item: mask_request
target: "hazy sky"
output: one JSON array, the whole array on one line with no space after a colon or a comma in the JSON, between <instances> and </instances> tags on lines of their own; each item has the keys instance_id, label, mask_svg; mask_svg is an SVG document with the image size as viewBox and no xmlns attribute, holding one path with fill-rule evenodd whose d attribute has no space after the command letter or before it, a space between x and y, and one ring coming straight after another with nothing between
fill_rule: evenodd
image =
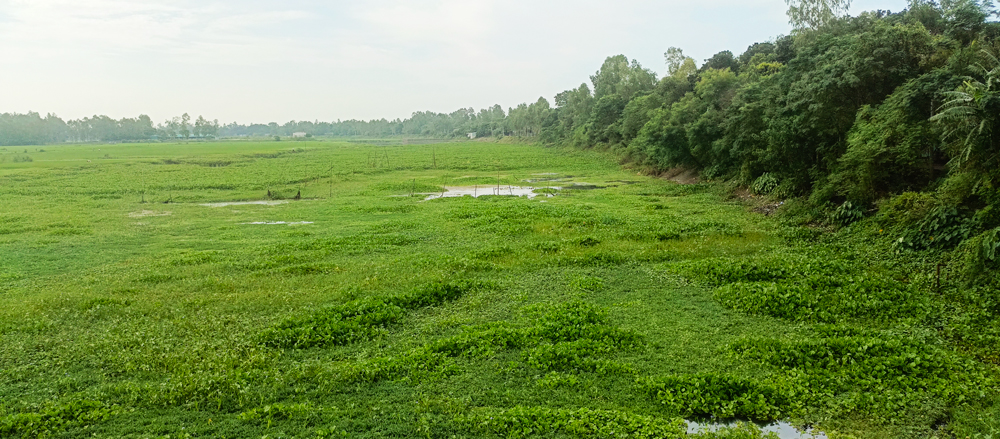
<instances>
[{"instance_id":1,"label":"hazy sky","mask_svg":"<svg viewBox=\"0 0 1000 439\"><path fill-rule=\"evenodd\" d=\"M0 112L53 112L67 120L101 113L117 118L148 113L156 123L185 112L225 122L403 118L420 109L447 113L461 107L512 106L544 96L551 101L556 93L588 81L607 56L622 53L663 75L663 51L677 45L699 62L724 49L740 54L749 44L789 32L783 0L702 0L698 1L484 0L267 1L35 0L0 0ZM906 0L855 0L852 13L874 9L902 10Z\"/></svg>"}]
</instances>

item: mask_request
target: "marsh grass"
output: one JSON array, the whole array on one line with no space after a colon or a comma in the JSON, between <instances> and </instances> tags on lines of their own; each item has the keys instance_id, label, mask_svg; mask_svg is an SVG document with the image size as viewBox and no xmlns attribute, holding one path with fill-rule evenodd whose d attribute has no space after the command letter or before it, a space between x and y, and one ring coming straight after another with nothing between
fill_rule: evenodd
<instances>
[{"instance_id":1,"label":"marsh grass","mask_svg":"<svg viewBox=\"0 0 1000 439\"><path fill-rule=\"evenodd\" d=\"M949 422L970 433L987 424L976 415L995 412L996 371L989 330L977 334L972 327L990 321L988 292L938 291L920 264L886 257L891 244L865 237L864 221L833 237L749 213L710 184L684 185L635 175L601 152L486 142L378 146L379 161L373 162L371 145L314 141L304 147L272 142L53 146L25 161L0 162L0 419L3 437L452 437L681 437L683 416L789 419L859 436L927 436ZM417 193L440 191L444 186L495 185L520 185L545 173L600 189L555 191L552 198L485 196L426 200ZM704 437L762 438L751 424ZM209 203L280 199L288 203L201 206Z\"/></svg>"}]
</instances>

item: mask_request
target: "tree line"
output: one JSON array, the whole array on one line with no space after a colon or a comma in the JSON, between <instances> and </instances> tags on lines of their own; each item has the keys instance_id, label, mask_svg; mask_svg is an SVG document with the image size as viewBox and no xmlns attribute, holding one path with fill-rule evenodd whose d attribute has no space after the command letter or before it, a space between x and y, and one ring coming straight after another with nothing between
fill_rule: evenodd
<instances>
[{"instance_id":1,"label":"tree line","mask_svg":"<svg viewBox=\"0 0 1000 439\"><path fill-rule=\"evenodd\" d=\"M314 136L359 137L418 136L442 138L463 137L472 131L479 136L535 136L540 130L544 119L552 109L543 97L537 103L520 105L506 111L499 105L477 111L471 108L463 108L450 113L416 112L406 119L350 120L331 122L290 121L286 123L248 124L231 123L222 125L216 120L209 121L200 116L193 122L188 113L156 125L147 115L117 120L101 115L75 120L65 121L52 113L45 116L32 112L26 114L8 113L0 114L0 145L4 146L70 142L109 142L166 141L178 139L232 137L279 137L301 132Z\"/></svg>"},{"instance_id":2,"label":"tree line","mask_svg":"<svg viewBox=\"0 0 1000 439\"><path fill-rule=\"evenodd\" d=\"M0 114L0 146L33 145L68 142L131 142L188 138L214 138L218 136L220 128L217 120L210 121L201 116L192 122L189 115L185 114L155 125L148 115L140 115L135 118L123 118L118 120L102 115L66 121L53 114L49 114L44 117L34 111L25 114L7 113Z\"/></svg>"}]
</instances>

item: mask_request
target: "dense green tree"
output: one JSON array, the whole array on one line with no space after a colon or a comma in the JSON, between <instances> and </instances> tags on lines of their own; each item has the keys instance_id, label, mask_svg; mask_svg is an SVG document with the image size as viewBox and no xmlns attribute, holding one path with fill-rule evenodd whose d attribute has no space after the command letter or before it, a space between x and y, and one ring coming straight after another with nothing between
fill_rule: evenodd
<instances>
[{"instance_id":1,"label":"dense green tree","mask_svg":"<svg viewBox=\"0 0 1000 439\"><path fill-rule=\"evenodd\" d=\"M622 140L621 127L621 118L628 100L617 94L610 94L597 99L592 111L590 121L587 126L587 133L591 143L617 143Z\"/></svg>"},{"instance_id":2,"label":"dense green tree","mask_svg":"<svg viewBox=\"0 0 1000 439\"><path fill-rule=\"evenodd\" d=\"M699 72L702 72L710 70L718 70L729 69L734 73L738 74L740 70L740 64L731 51L726 50L718 53L707 59L705 63L700 67Z\"/></svg>"},{"instance_id":3,"label":"dense green tree","mask_svg":"<svg viewBox=\"0 0 1000 439\"><path fill-rule=\"evenodd\" d=\"M627 143L634 139L645 124L651 119L653 110L660 108L664 105L663 98L657 94L651 94L638 97L628 102L623 111L622 117L620 134L623 142Z\"/></svg>"},{"instance_id":4,"label":"dense green tree","mask_svg":"<svg viewBox=\"0 0 1000 439\"><path fill-rule=\"evenodd\" d=\"M785 0L789 7L787 13L790 23L797 28L804 28L817 29L846 14L851 5L851 0Z\"/></svg>"},{"instance_id":5,"label":"dense green tree","mask_svg":"<svg viewBox=\"0 0 1000 439\"><path fill-rule=\"evenodd\" d=\"M656 83L656 75L651 70L643 68L636 60L629 62L628 58L623 55L618 55L607 58L598 72L590 78L594 86L594 97L598 100L606 96L615 95L627 100L639 94L653 89Z\"/></svg>"},{"instance_id":6,"label":"dense green tree","mask_svg":"<svg viewBox=\"0 0 1000 439\"><path fill-rule=\"evenodd\" d=\"M685 79L693 75L697 72L697 67L693 59L684 55L682 49L675 47L669 47L664 55L667 66L668 75L676 78Z\"/></svg>"},{"instance_id":7,"label":"dense green tree","mask_svg":"<svg viewBox=\"0 0 1000 439\"><path fill-rule=\"evenodd\" d=\"M561 92L555 96L555 102L558 113L559 135L555 137L576 139L575 142L583 141L585 137L583 133L585 124L589 121L594 103L594 98L587 83L583 83L578 88Z\"/></svg>"},{"instance_id":8,"label":"dense green tree","mask_svg":"<svg viewBox=\"0 0 1000 439\"><path fill-rule=\"evenodd\" d=\"M983 29L986 23L986 19L995 12L991 0L982 1L978 0L940 0L945 20L945 34L964 45L970 44Z\"/></svg>"},{"instance_id":9,"label":"dense green tree","mask_svg":"<svg viewBox=\"0 0 1000 439\"><path fill-rule=\"evenodd\" d=\"M893 94L877 107L865 106L858 112L857 119L848 136L848 147L830 178L830 186L819 193L817 200L838 196L857 204L868 205L893 193L924 190L938 177L942 176L946 159L941 148L941 129L928 120L940 103L941 92L957 86L958 78L942 69L913 79L897 89Z\"/></svg>"},{"instance_id":10,"label":"dense green tree","mask_svg":"<svg viewBox=\"0 0 1000 439\"><path fill-rule=\"evenodd\" d=\"M0 114L0 146L23 145L36 145L64 140L67 133L67 125L55 115L49 113L44 119L36 112L30 112L26 114L10 113Z\"/></svg>"},{"instance_id":11,"label":"dense green tree","mask_svg":"<svg viewBox=\"0 0 1000 439\"><path fill-rule=\"evenodd\" d=\"M1000 116L1000 62L993 48L981 51L982 61L974 67L977 75L964 78L964 82L957 90L946 93L947 100L932 120L947 126L946 137L949 141L954 168L974 171L981 174L983 178L990 179L1000 176Z\"/></svg>"}]
</instances>

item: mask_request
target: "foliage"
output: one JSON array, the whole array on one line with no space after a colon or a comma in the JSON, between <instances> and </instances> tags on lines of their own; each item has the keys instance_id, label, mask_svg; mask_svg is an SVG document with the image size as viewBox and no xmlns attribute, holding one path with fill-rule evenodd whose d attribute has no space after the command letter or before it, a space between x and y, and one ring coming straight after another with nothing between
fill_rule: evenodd
<instances>
[{"instance_id":1,"label":"foliage","mask_svg":"<svg viewBox=\"0 0 1000 439\"><path fill-rule=\"evenodd\" d=\"M656 401L672 412L687 417L694 416L724 419L735 418L769 421L780 419L791 414L793 407L791 395L786 388L760 384L756 382L726 375L708 374L697 374L651 378L640 382L640 387Z\"/></svg>"},{"instance_id":2,"label":"foliage","mask_svg":"<svg viewBox=\"0 0 1000 439\"><path fill-rule=\"evenodd\" d=\"M384 146L315 140L289 148L273 141L111 145L57 145L31 152L34 163L11 163L26 148L0 148L5 207L0 218L0 372L0 420L28 420L0 436L231 437L290 436L402 437L439 436L488 437L501 434L456 421L519 406L576 413L572 416L623 426L619 433L642 431L691 411L791 417L833 435L930 436L942 420L964 436L974 432L976 416L995 412L992 385L980 378L993 373L1000 333L996 289L984 286L969 288L953 276L963 267L952 260L936 288L932 256L889 251L912 214L941 200L919 194L880 204L900 228L879 216L836 231L799 228L749 212L711 184L681 185L620 168L615 154L555 146L484 142ZM594 190L554 190L553 197L462 197L424 201L411 190L495 183L504 184L543 179L547 187L589 182ZM743 339L775 339L812 362L836 365L829 375L804 366L793 372L754 357L727 355L727 347ZM847 357L859 359L868 344L880 354L863 364L907 369L910 352L932 359L918 364L903 388L884 383L899 376L879 370L887 396L869 404L870 382L855 377ZM991 215L982 208L971 216L980 225L956 252L982 248ZM708 437L761 437L752 427L704 434ZM818 333L817 322L834 321L856 332ZM85 420L59 408L83 400L100 403L81 408ZM36 435L32 418L59 415ZM660 399L642 383L658 383L673 396ZM857 346L837 344L823 339L859 336ZM371 154L388 155L391 165L371 166ZM894 422L884 423L890 407L903 407ZM301 200L266 198L271 194L302 194ZM686 89L673 79L662 95ZM621 414L584 416L582 409ZM953 198L975 203L985 194ZM812 348L835 353L809 358ZM264 203L216 206L222 201Z\"/></svg>"},{"instance_id":3,"label":"foliage","mask_svg":"<svg viewBox=\"0 0 1000 439\"><path fill-rule=\"evenodd\" d=\"M848 148L839 159L838 167L830 176L830 184L836 187L837 194L854 203L871 203L890 194L922 189L941 172L935 170L944 164L940 143L941 132L929 120L939 92L954 87L957 81L944 71L936 71L911 80L897 89L878 108L862 107L859 111L854 125L848 135Z\"/></svg>"},{"instance_id":4,"label":"foliage","mask_svg":"<svg viewBox=\"0 0 1000 439\"><path fill-rule=\"evenodd\" d=\"M777 189L779 181L774 176L769 173L764 173L751 184L750 188L755 194L762 195L769 195Z\"/></svg>"},{"instance_id":5,"label":"foliage","mask_svg":"<svg viewBox=\"0 0 1000 439\"><path fill-rule=\"evenodd\" d=\"M964 240L968 238L973 230L974 226L967 213L955 207L947 206L936 206L928 212L925 217L909 228L905 230L903 234L896 242L897 248L903 250L922 250L932 248L949 249L954 247Z\"/></svg>"},{"instance_id":6,"label":"foliage","mask_svg":"<svg viewBox=\"0 0 1000 439\"><path fill-rule=\"evenodd\" d=\"M984 387L996 386L971 360L952 354L929 341L905 338L885 333L871 333L843 327L821 327L817 328L822 337L816 340L787 341L774 339L746 339L735 343L730 347L739 358L762 362L780 369L806 390L798 393L807 399L826 394L841 395L839 403L852 412L864 411L874 418L897 422L907 409L906 395L929 393L956 402L977 398ZM978 382L973 387L963 383Z\"/></svg>"},{"instance_id":7,"label":"foliage","mask_svg":"<svg viewBox=\"0 0 1000 439\"><path fill-rule=\"evenodd\" d=\"M797 28L818 28L845 14L850 8L851 0L785 0L789 7L787 13L790 23Z\"/></svg>"},{"instance_id":8,"label":"foliage","mask_svg":"<svg viewBox=\"0 0 1000 439\"><path fill-rule=\"evenodd\" d=\"M864 218L864 208L860 205L856 205L850 201L846 201L835 209L831 216L832 222L842 226L847 226Z\"/></svg>"},{"instance_id":9,"label":"foliage","mask_svg":"<svg viewBox=\"0 0 1000 439\"><path fill-rule=\"evenodd\" d=\"M405 315L404 308L378 300L351 301L343 306L330 307L304 319L297 318L286 321L263 333L261 337L263 343L269 346L288 348L308 348L329 345L342 345L369 338L382 328L399 322Z\"/></svg>"},{"instance_id":10,"label":"foliage","mask_svg":"<svg viewBox=\"0 0 1000 439\"><path fill-rule=\"evenodd\" d=\"M421 287L410 293L387 300L369 299L349 302L343 305L330 307L303 319L297 318L288 320L261 334L262 342L268 346L299 349L330 345L341 345L367 339L388 326L399 323L404 317L407 310L440 305L457 299L469 291L482 287L482 285L466 281L461 283L437 283Z\"/></svg>"},{"instance_id":11,"label":"foliage","mask_svg":"<svg viewBox=\"0 0 1000 439\"><path fill-rule=\"evenodd\" d=\"M995 133L1000 129L1000 62L992 49L984 49L980 52L982 60L970 67L979 78L967 77L960 89L945 93L948 99L942 106L940 112L931 119L947 126L945 137L951 140L953 162L956 168L971 169L978 171L988 178L996 178L995 171L1000 163L1000 141Z\"/></svg>"},{"instance_id":12,"label":"foliage","mask_svg":"<svg viewBox=\"0 0 1000 439\"><path fill-rule=\"evenodd\" d=\"M76 400L61 404L53 404L38 412L18 413L4 416L0 416L0 433L5 436L40 437L45 437L70 428L82 428L105 421L114 416L121 414L122 410L116 406L109 406L93 400Z\"/></svg>"}]
</instances>

